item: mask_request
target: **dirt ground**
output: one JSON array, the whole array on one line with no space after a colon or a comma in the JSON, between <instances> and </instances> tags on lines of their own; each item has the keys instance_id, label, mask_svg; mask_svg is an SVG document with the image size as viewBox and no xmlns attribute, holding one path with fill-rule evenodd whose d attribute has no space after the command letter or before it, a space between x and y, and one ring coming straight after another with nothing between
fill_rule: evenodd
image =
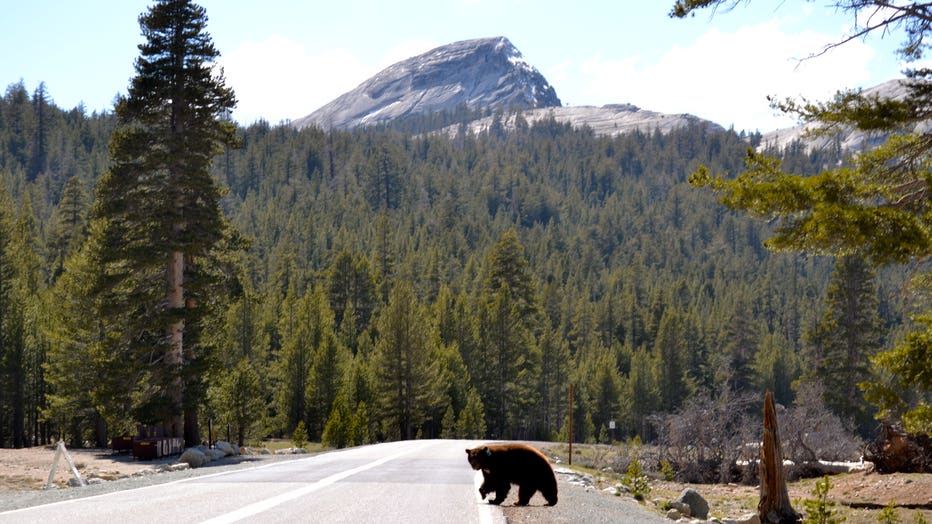
<instances>
[{"instance_id":1,"label":"dirt ground","mask_svg":"<svg viewBox=\"0 0 932 524\"><path fill-rule=\"evenodd\" d=\"M36 447L20 449L0 449L0 491L22 491L43 489L48 482L55 455L55 447ZM159 465L177 462L177 456L169 458L147 461L137 461L129 454L114 454L110 449L68 449L68 453L71 457L82 478L100 478L104 480L113 480L138 474L143 470L155 470ZM58 461L53 483L59 487L64 487L74 476L65 457L61 456Z\"/></svg>"},{"instance_id":2,"label":"dirt ground","mask_svg":"<svg viewBox=\"0 0 932 524\"><path fill-rule=\"evenodd\" d=\"M828 500L835 502L835 508L846 517L846 523L878 522L877 517L882 507L894 503L903 523L913 523L917 512L921 511L926 521L932 522L932 475L928 474L888 474L868 473L864 471L831 476ZM653 481L650 498L675 498L686 487L693 487L708 500L711 508L710 515L734 517L755 511L759 498L759 487L732 484L722 485L690 485L671 482ZM788 484L788 492L794 508L801 513L804 509L802 500L815 498L813 492L817 479L805 479Z\"/></svg>"}]
</instances>

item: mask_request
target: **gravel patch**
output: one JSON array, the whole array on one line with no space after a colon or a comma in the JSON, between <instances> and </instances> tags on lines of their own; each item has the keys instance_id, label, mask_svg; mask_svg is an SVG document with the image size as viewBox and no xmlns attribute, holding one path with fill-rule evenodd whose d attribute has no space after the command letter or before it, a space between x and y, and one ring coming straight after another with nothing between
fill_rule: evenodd
<instances>
[{"instance_id":1,"label":"gravel patch","mask_svg":"<svg viewBox=\"0 0 932 524\"><path fill-rule=\"evenodd\" d=\"M560 524L575 523L598 524L636 524L665 523L672 522L653 510L650 505L641 505L629 496L608 494L600 491L594 487L590 476L577 473L567 467L555 466L558 482L558 503L554 506L545 506L546 502L539 493L535 494L528 506L513 506L517 488L515 485L502 508L508 524Z\"/></svg>"}]
</instances>

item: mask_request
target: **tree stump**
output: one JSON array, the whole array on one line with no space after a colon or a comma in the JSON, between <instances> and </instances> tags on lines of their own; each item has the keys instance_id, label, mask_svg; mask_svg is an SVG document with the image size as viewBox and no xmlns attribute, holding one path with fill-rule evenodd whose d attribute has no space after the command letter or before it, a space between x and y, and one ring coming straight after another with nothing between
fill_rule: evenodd
<instances>
[{"instance_id":1,"label":"tree stump","mask_svg":"<svg viewBox=\"0 0 932 524\"><path fill-rule=\"evenodd\" d=\"M778 426L772 392L767 391L765 396L764 415L764 426L759 466L760 478L760 500L758 506L758 515L762 523L782 524L797 523L801 521L801 515L793 509L789 497L784 474L782 449L779 437Z\"/></svg>"}]
</instances>

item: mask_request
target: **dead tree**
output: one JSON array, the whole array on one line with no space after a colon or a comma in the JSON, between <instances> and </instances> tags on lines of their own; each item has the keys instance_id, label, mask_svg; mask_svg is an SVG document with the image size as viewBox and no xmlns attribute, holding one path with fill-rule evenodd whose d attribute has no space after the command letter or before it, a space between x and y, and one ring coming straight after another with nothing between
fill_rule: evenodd
<instances>
[{"instance_id":1,"label":"dead tree","mask_svg":"<svg viewBox=\"0 0 932 524\"><path fill-rule=\"evenodd\" d=\"M788 493L783 467L783 455L780 442L775 407L772 393L768 390L765 395L764 416L764 426L762 444L760 454L760 500L758 506L758 515L762 523L782 524L799 523L802 516L793 509Z\"/></svg>"}]
</instances>

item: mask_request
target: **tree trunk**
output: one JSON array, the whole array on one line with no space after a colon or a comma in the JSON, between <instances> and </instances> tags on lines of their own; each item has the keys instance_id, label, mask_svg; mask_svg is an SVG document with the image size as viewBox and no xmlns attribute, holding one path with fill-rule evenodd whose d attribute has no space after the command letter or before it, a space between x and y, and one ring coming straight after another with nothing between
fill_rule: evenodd
<instances>
[{"instance_id":1,"label":"tree trunk","mask_svg":"<svg viewBox=\"0 0 932 524\"><path fill-rule=\"evenodd\" d=\"M98 410L95 410L94 415L94 430L95 446L99 448L105 448L110 446L108 439L108 428L105 419Z\"/></svg>"},{"instance_id":2,"label":"tree trunk","mask_svg":"<svg viewBox=\"0 0 932 524\"><path fill-rule=\"evenodd\" d=\"M13 377L15 385L14 389L13 408L13 447L17 449L23 448L26 444L25 429L25 395L24 391L25 371L21 364L22 359L17 366L16 373ZM20 358L22 354L22 349L20 345Z\"/></svg>"},{"instance_id":3,"label":"tree trunk","mask_svg":"<svg viewBox=\"0 0 932 524\"><path fill-rule=\"evenodd\" d=\"M183 426L185 447L193 447L201 444L199 433L198 415L196 406L184 408L183 421Z\"/></svg>"},{"instance_id":4,"label":"tree trunk","mask_svg":"<svg viewBox=\"0 0 932 524\"><path fill-rule=\"evenodd\" d=\"M181 437L186 436L184 430L184 419L182 415L183 395L183 384L181 372L183 353L183 340L184 324L183 320L179 320L169 326L169 346L165 361L173 375L171 392L172 412L168 419L164 421L163 435L173 437ZM184 269L184 258L182 252L173 252L169 261L167 270L168 298L168 306L173 309L179 309L184 307L183 279Z\"/></svg>"},{"instance_id":5,"label":"tree trunk","mask_svg":"<svg viewBox=\"0 0 932 524\"><path fill-rule=\"evenodd\" d=\"M783 469L783 458L772 392L767 391L765 396L764 417L764 426L760 462L760 500L758 506L758 515L762 523L782 524L799 523L802 516L793 509L789 497Z\"/></svg>"}]
</instances>

